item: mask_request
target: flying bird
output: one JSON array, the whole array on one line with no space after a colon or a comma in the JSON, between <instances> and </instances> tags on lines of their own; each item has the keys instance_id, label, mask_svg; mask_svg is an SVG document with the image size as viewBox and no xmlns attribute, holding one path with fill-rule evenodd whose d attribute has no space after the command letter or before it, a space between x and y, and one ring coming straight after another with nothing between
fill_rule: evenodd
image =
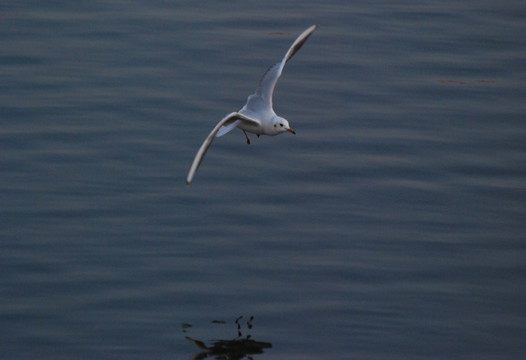
<instances>
[{"instance_id":1,"label":"flying bird","mask_svg":"<svg viewBox=\"0 0 526 360\"><path fill-rule=\"evenodd\" d=\"M313 24L301 34L292 44L281 61L275 64L268 69L263 76L255 93L249 96L246 103L239 111L230 113L219 122L210 133L201 146L196 154L186 179L186 185L190 185L207 151L215 137L223 136L237 127L241 129L245 135L248 144L250 144L250 139L247 134L247 132L255 134L259 137L261 135L265 135L274 136L286 132L295 133L285 118L279 116L274 112L272 102L273 91L285 65L303 45L318 26Z\"/></svg>"}]
</instances>

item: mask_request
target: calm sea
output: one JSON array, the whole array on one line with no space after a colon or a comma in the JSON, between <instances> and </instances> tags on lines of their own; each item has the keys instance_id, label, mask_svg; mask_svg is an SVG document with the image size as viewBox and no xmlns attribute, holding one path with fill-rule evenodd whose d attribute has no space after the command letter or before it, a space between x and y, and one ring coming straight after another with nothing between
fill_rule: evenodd
<instances>
[{"instance_id":1,"label":"calm sea","mask_svg":"<svg viewBox=\"0 0 526 360\"><path fill-rule=\"evenodd\" d=\"M523 1L249 1L209 2L145 1L3 1L0 7L0 358L10 359L522 359L526 351L526 8ZM279 60L298 34L314 23L320 27L287 65L273 97L275 112L288 119L298 135L253 138L250 146L239 129L215 141L190 187L183 185L191 162L204 137L223 116L242 107L268 66Z\"/></svg>"}]
</instances>

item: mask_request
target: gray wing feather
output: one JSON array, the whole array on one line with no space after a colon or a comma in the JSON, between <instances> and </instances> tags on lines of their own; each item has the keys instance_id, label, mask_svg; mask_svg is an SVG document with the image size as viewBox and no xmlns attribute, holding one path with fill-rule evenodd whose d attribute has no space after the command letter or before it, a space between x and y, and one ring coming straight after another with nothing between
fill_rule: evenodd
<instances>
[{"instance_id":1,"label":"gray wing feather","mask_svg":"<svg viewBox=\"0 0 526 360\"><path fill-rule=\"evenodd\" d=\"M245 122L248 122L252 124L259 125L260 123L258 120L252 119L237 112L232 112L220 121L219 122L210 133L204 141L195 156L186 179L186 185L190 185L191 182L204 157L214 138L222 126L238 120Z\"/></svg>"},{"instance_id":2,"label":"gray wing feather","mask_svg":"<svg viewBox=\"0 0 526 360\"><path fill-rule=\"evenodd\" d=\"M263 76L257 89L256 94L265 100L266 105L272 107L272 95L277 82L281 75L285 65L303 45L310 36L316 29L319 25L313 25L307 29L300 35L298 37L290 47L281 61L271 66Z\"/></svg>"}]
</instances>

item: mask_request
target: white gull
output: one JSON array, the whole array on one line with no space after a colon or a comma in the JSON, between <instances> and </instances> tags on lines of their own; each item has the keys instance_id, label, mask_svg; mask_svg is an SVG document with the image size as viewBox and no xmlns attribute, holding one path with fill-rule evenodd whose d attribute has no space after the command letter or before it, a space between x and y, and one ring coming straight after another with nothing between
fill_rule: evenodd
<instances>
[{"instance_id":1,"label":"white gull","mask_svg":"<svg viewBox=\"0 0 526 360\"><path fill-rule=\"evenodd\" d=\"M263 76L255 93L249 96L245 105L237 112L232 112L225 117L218 123L205 140L199 149L193 161L186 179L186 184L189 186L194 176L214 138L222 136L229 132L235 128L239 128L244 132L248 144L250 144L250 140L246 132L255 133L257 136L264 135L274 136L284 132L288 132L295 134L294 130L290 127L287 120L279 116L274 112L272 104L272 97L275 86L282 73L284 66L303 45L309 37L316 29L318 25L312 25L301 34L290 47L281 61L271 66Z\"/></svg>"}]
</instances>

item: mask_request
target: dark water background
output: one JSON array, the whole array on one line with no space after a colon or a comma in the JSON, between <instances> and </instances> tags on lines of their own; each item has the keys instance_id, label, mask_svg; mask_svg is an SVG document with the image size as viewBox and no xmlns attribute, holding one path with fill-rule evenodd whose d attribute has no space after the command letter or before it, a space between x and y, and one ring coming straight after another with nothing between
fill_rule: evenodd
<instances>
[{"instance_id":1,"label":"dark water background","mask_svg":"<svg viewBox=\"0 0 526 360\"><path fill-rule=\"evenodd\" d=\"M260 2L120 1L3 1L0 8L0 355L2 359L189 359L199 351L185 336L205 341L237 338L236 317L243 315L241 336L273 344L257 359L521 359L526 352L526 7L522 1L279 1ZM287 66L274 95L275 111L288 119L298 135L254 138L250 147L237 129L214 143L191 187L184 187L186 173L201 141L222 116L241 107L267 67L280 58L297 35L314 22L320 27ZM243 322L253 315L252 330Z\"/></svg>"}]
</instances>

